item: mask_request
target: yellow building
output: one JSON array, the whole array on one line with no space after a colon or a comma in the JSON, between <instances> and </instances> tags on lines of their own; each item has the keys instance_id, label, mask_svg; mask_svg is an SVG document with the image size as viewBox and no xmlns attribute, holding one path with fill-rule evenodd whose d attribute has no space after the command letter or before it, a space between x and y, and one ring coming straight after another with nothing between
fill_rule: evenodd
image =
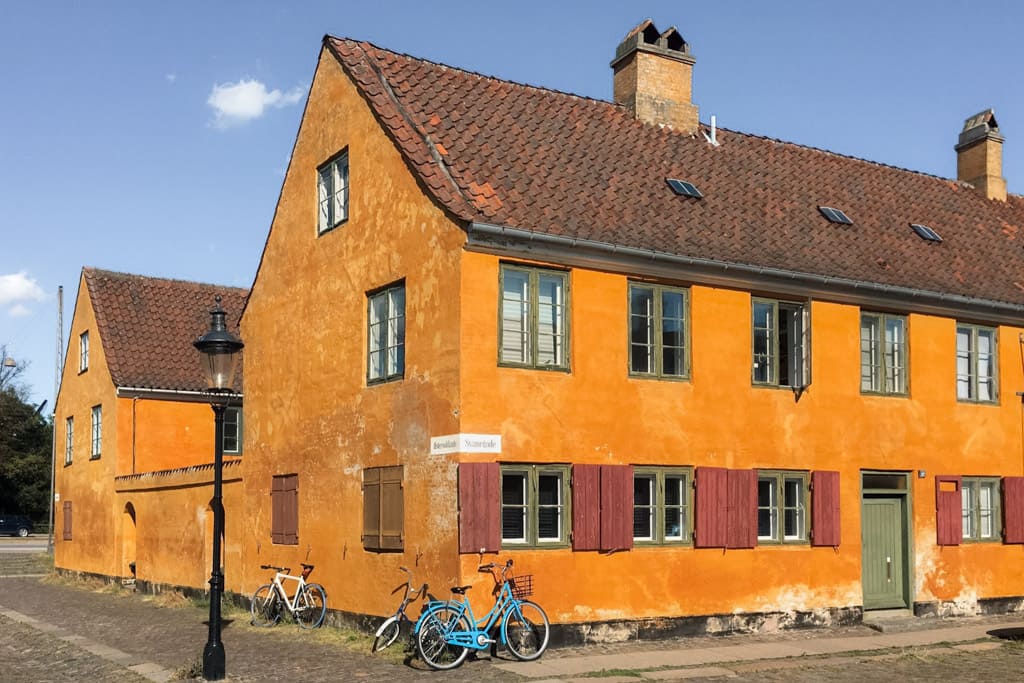
<instances>
[{"instance_id":1,"label":"yellow building","mask_svg":"<svg viewBox=\"0 0 1024 683\"><path fill-rule=\"evenodd\" d=\"M121 579L137 579L138 585L153 590L160 586L203 587L211 568L212 515L210 508L215 429L198 354L191 342L209 326L209 310L219 294L235 326L247 294L247 290L125 274L87 268L82 271L56 410L55 525L55 566L59 569ZM240 497L242 440L241 376L233 406L228 411L225 435L225 506L228 510L224 563L234 571L241 553Z\"/></svg>"},{"instance_id":2,"label":"yellow building","mask_svg":"<svg viewBox=\"0 0 1024 683\"><path fill-rule=\"evenodd\" d=\"M513 83L410 57L354 40L326 37L279 201L241 327L246 349L245 592L265 580L257 564L315 563L333 610L356 619L388 613L403 564L434 586L477 584L476 601L485 601L489 587L476 566L499 555L535 577L535 594L565 641L858 621L867 610L896 607L918 614L960 614L1017 609L1024 599L1021 389L1024 198L1006 194L998 162L1002 140L992 111L967 120L957 145L961 179L950 180L699 123L690 83L695 60L675 28L660 33L649 20L632 30L614 54L614 104ZM281 319L302 320L302 335L276 334Z\"/></svg>"}]
</instances>

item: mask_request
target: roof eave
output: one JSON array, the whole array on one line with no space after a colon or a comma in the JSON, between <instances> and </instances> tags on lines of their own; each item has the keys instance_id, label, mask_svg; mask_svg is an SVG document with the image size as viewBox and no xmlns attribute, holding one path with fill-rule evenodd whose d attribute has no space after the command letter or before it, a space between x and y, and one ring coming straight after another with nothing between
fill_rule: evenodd
<instances>
[{"instance_id":1,"label":"roof eave","mask_svg":"<svg viewBox=\"0 0 1024 683\"><path fill-rule=\"evenodd\" d=\"M1016 326L1024 326L1024 305L887 284L687 256L586 239L567 237L506 226L474 222L470 224L466 249L503 256L525 258L621 273L689 281L711 286L754 291L769 291L784 296L826 300L860 306L885 307L917 313L978 320Z\"/></svg>"}]
</instances>

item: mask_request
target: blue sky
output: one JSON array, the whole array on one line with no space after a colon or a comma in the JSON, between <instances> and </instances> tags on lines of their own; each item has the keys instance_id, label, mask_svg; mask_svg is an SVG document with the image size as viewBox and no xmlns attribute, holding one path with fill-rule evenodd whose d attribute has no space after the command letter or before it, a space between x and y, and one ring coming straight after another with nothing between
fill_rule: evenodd
<instances>
[{"instance_id":1,"label":"blue sky","mask_svg":"<svg viewBox=\"0 0 1024 683\"><path fill-rule=\"evenodd\" d=\"M661 30L675 24L695 53L694 96L704 122L715 114L719 125L947 177L956 176L953 147L965 117L993 106L1005 137L1004 172L1011 193L1024 193L1024 93L1017 79L1024 62L1018 28L1024 24L1024 2L887 2L623 1L482 3L478 2L149 2L4 2L0 12L0 342L16 360L30 363L24 377L36 402L53 397L58 285L65 286L65 344L82 266L247 287L251 284L276 203L324 33L370 41L393 50L503 78L602 99L611 99L611 60L616 46L631 28L649 16Z\"/></svg>"}]
</instances>

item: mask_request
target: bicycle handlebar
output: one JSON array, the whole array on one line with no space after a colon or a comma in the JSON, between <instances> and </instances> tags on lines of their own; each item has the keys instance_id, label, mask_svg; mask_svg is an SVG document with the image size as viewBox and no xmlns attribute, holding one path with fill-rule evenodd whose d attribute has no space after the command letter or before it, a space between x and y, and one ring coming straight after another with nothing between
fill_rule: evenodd
<instances>
[{"instance_id":1,"label":"bicycle handlebar","mask_svg":"<svg viewBox=\"0 0 1024 683\"><path fill-rule=\"evenodd\" d=\"M288 573L291 569L286 567L281 567L270 565L260 565L260 568L265 570L272 569L278 572L283 573Z\"/></svg>"}]
</instances>

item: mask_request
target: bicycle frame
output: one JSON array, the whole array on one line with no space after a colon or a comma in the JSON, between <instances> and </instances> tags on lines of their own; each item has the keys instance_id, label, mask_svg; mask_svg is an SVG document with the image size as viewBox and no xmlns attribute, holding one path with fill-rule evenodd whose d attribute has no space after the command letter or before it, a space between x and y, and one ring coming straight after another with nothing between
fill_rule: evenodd
<instances>
[{"instance_id":1,"label":"bicycle frame","mask_svg":"<svg viewBox=\"0 0 1024 683\"><path fill-rule=\"evenodd\" d=\"M448 601L431 601L424 607L424 616L433 611L444 608L454 610L458 616L465 616L473 628L469 630L447 630L445 639L448 644L479 650L484 650L497 641L488 634L497 627L508 610L517 610L521 601L513 596L509 582L504 575L511 565L507 564L502 570L502 575L495 602L486 614L478 621L475 617L468 595L462 592L461 599ZM502 645L506 645L504 634L498 628L498 636ZM417 633L423 621L422 616L413 633ZM456 618L448 622L453 625L460 621Z\"/></svg>"},{"instance_id":2,"label":"bicycle frame","mask_svg":"<svg viewBox=\"0 0 1024 683\"><path fill-rule=\"evenodd\" d=\"M290 614L294 614L298 597L304 587L307 585L303 576L294 576L281 571L276 571L272 585L280 598L283 600ZM284 587L284 581L290 581L292 580L297 582L293 597L289 599L288 594Z\"/></svg>"}]
</instances>

